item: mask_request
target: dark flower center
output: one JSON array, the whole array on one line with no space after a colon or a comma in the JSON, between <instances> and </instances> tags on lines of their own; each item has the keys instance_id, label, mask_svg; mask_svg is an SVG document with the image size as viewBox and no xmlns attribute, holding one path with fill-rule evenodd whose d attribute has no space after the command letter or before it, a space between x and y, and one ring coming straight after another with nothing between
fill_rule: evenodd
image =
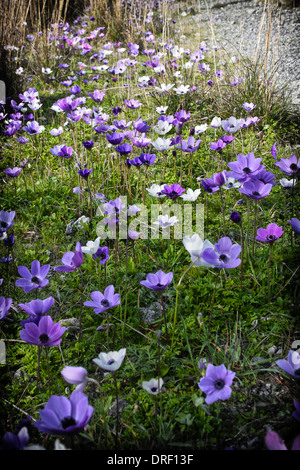
<instances>
[{"instance_id":1,"label":"dark flower center","mask_svg":"<svg viewBox=\"0 0 300 470\"><path fill-rule=\"evenodd\" d=\"M219 258L220 261L224 261L224 263L227 259L228 258L226 254L221 254Z\"/></svg>"},{"instance_id":2,"label":"dark flower center","mask_svg":"<svg viewBox=\"0 0 300 470\"><path fill-rule=\"evenodd\" d=\"M297 368L294 372L294 375L299 376L300 376L300 367L298 370Z\"/></svg>"},{"instance_id":3,"label":"dark flower center","mask_svg":"<svg viewBox=\"0 0 300 470\"><path fill-rule=\"evenodd\" d=\"M163 284L159 283L158 282L157 287L163 287Z\"/></svg>"},{"instance_id":4,"label":"dark flower center","mask_svg":"<svg viewBox=\"0 0 300 470\"><path fill-rule=\"evenodd\" d=\"M1 220L1 224L0 224L2 228L6 228L8 225L6 222L2 221Z\"/></svg>"},{"instance_id":5,"label":"dark flower center","mask_svg":"<svg viewBox=\"0 0 300 470\"><path fill-rule=\"evenodd\" d=\"M107 363L107 365L111 365L116 361L114 359L110 359Z\"/></svg>"},{"instance_id":6,"label":"dark flower center","mask_svg":"<svg viewBox=\"0 0 300 470\"><path fill-rule=\"evenodd\" d=\"M104 260L106 257L106 253L104 252L102 252L99 256L101 260Z\"/></svg>"},{"instance_id":7,"label":"dark flower center","mask_svg":"<svg viewBox=\"0 0 300 470\"><path fill-rule=\"evenodd\" d=\"M62 428L65 429L71 426L76 425L76 422L72 416L67 416L69 417L65 417L61 422Z\"/></svg>"},{"instance_id":8,"label":"dark flower center","mask_svg":"<svg viewBox=\"0 0 300 470\"><path fill-rule=\"evenodd\" d=\"M169 194L170 197L175 197L179 194L177 192L173 190L173 192L172 190Z\"/></svg>"},{"instance_id":9,"label":"dark flower center","mask_svg":"<svg viewBox=\"0 0 300 470\"><path fill-rule=\"evenodd\" d=\"M104 307L108 307L110 305L108 300L106 299L104 299L101 301L101 305Z\"/></svg>"},{"instance_id":10,"label":"dark flower center","mask_svg":"<svg viewBox=\"0 0 300 470\"><path fill-rule=\"evenodd\" d=\"M214 386L216 390L220 390L224 388L225 384L224 380L220 379L218 379L214 382Z\"/></svg>"},{"instance_id":11,"label":"dark flower center","mask_svg":"<svg viewBox=\"0 0 300 470\"><path fill-rule=\"evenodd\" d=\"M252 194L255 196L259 196L261 194L257 191L254 191Z\"/></svg>"},{"instance_id":12,"label":"dark flower center","mask_svg":"<svg viewBox=\"0 0 300 470\"><path fill-rule=\"evenodd\" d=\"M297 164L293 163L290 165L290 169L293 171L296 171L298 169Z\"/></svg>"},{"instance_id":13,"label":"dark flower center","mask_svg":"<svg viewBox=\"0 0 300 470\"><path fill-rule=\"evenodd\" d=\"M49 336L45 333L44 333L39 336L39 340L40 340L42 344L46 344L48 342L49 338Z\"/></svg>"},{"instance_id":14,"label":"dark flower center","mask_svg":"<svg viewBox=\"0 0 300 470\"><path fill-rule=\"evenodd\" d=\"M267 240L275 240L276 239L275 235L268 235L267 238Z\"/></svg>"},{"instance_id":15,"label":"dark flower center","mask_svg":"<svg viewBox=\"0 0 300 470\"><path fill-rule=\"evenodd\" d=\"M231 182L227 184L229 185L227 186L232 187L233 185L233 183Z\"/></svg>"},{"instance_id":16,"label":"dark flower center","mask_svg":"<svg viewBox=\"0 0 300 470\"><path fill-rule=\"evenodd\" d=\"M153 387L149 390L152 390L150 391L154 393L157 392L157 387Z\"/></svg>"},{"instance_id":17,"label":"dark flower center","mask_svg":"<svg viewBox=\"0 0 300 470\"><path fill-rule=\"evenodd\" d=\"M251 171L251 169L247 167L246 166L243 170L244 173L249 174Z\"/></svg>"},{"instance_id":18,"label":"dark flower center","mask_svg":"<svg viewBox=\"0 0 300 470\"><path fill-rule=\"evenodd\" d=\"M40 284L40 280L37 276L33 276L31 279L31 282L36 284Z\"/></svg>"}]
</instances>

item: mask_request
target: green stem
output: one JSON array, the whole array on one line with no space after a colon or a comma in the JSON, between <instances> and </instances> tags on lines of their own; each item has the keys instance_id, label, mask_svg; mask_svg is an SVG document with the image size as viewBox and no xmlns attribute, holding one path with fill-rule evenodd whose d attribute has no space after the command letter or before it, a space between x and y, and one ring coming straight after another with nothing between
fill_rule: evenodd
<instances>
[{"instance_id":1,"label":"green stem","mask_svg":"<svg viewBox=\"0 0 300 470\"><path fill-rule=\"evenodd\" d=\"M268 266L267 271L268 269L268 276L267 274L268 280L268 304L270 301L270 266L272 254L273 243L270 243L270 250L268 262Z\"/></svg>"}]
</instances>

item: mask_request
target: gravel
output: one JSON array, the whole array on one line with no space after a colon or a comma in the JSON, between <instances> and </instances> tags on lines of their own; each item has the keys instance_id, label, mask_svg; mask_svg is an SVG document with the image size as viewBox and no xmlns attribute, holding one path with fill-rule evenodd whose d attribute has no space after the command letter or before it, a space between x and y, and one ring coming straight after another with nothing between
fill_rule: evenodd
<instances>
[{"instance_id":1,"label":"gravel","mask_svg":"<svg viewBox=\"0 0 300 470\"><path fill-rule=\"evenodd\" d=\"M184 8L188 16L184 16L184 21L190 21L192 16L195 25L212 26L214 32L216 45L237 58L240 52L243 57L252 59L256 56L264 65L266 48L266 39L270 30L269 51L267 57L267 69L270 73L276 68L275 80L278 84L287 86L291 104L299 109L300 103L300 64L299 55L300 33L300 7L291 8L273 7L271 12L271 2L267 3L268 7L264 9L264 2L257 0L246 0L242 1L232 0L223 0L217 1L207 0L207 7L203 1L189 8Z\"/></svg>"}]
</instances>

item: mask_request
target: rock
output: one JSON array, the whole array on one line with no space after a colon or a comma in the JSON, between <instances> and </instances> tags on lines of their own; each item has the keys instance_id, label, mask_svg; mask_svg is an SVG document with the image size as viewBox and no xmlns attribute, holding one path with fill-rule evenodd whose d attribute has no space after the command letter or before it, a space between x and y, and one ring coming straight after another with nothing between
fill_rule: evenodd
<instances>
[{"instance_id":1,"label":"rock","mask_svg":"<svg viewBox=\"0 0 300 470\"><path fill-rule=\"evenodd\" d=\"M121 398L121 399L118 400L119 415L123 413L124 410L129 404L126 400ZM108 410L108 415L110 415L116 417L117 415L117 401L115 400Z\"/></svg>"},{"instance_id":2,"label":"rock","mask_svg":"<svg viewBox=\"0 0 300 470\"><path fill-rule=\"evenodd\" d=\"M67 330L69 331L73 331L81 329L80 328L80 323L79 319L75 318L66 318L68 319L64 319L60 320L60 324L63 326L67 326Z\"/></svg>"},{"instance_id":3,"label":"rock","mask_svg":"<svg viewBox=\"0 0 300 470\"><path fill-rule=\"evenodd\" d=\"M71 221L67 226L65 232L68 235L70 235L76 231L76 229L83 229L85 223L89 223L90 222L90 218L83 215L78 219L75 221Z\"/></svg>"},{"instance_id":4,"label":"rock","mask_svg":"<svg viewBox=\"0 0 300 470\"><path fill-rule=\"evenodd\" d=\"M268 354L272 356L274 356L275 352L276 354L277 348L276 346L273 346L268 349Z\"/></svg>"},{"instance_id":5,"label":"rock","mask_svg":"<svg viewBox=\"0 0 300 470\"><path fill-rule=\"evenodd\" d=\"M156 321L161 317L162 313L162 307L160 303L158 302L154 302L154 303L149 306L151 307L140 307L140 311L141 311L144 322L150 324Z\"/></svg>"}]
</instances>

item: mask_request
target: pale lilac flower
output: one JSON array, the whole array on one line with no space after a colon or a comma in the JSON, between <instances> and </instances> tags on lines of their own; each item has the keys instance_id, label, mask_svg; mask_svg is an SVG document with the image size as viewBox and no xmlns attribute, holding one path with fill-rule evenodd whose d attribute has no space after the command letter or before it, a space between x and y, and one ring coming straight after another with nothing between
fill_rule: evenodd
<instances>
[{"instance_id":1,"label":"pale lilac flower","mask_svg":"<svg viewBox=\"0 0 300 470\"><path fill-rule=\"evenodd\" d=\"M62 375L66 382L70 383L68 384L76 385L75 391L76 390L83 391L85 388L88 382L87 371L85 368L81 367L70 366L66 366L61 372Z\"/></svg>"},{"instance_id":2,"label":"pale lilac flower","mask_svg":"<svg viewBox=\"0 0 300 470\"><path fill-rule=\"evenodd\" d=\"M230 269L239 266L242 260L238 257L241 252L241 246L237 244L232 244L232 243L229 237L223 237L214 245L214 249L210 248L205 249L202 254L202 258L213 267Z\"/></svg>"},{"instance_id":3,"label":"pale lilac flower","mask_svg":"<svg viewBox=\"0 0 300 470\"><path fill-rule=\"evenodd\" d=\"M88 301L84 302L85 306L94 308L94 313L99 314L106 310L114 307L120 304L119 294L114 294L114 287L115 286L111 285L105 288L104 294L98 291L93 291L91 294L92 301Z\"/></svg>"},{"instance_id":4,"label":"pale lilac flower","mask_svg":"<svg viewBox=\"0 0 300 470\"><path fill-rule=\"evenodd\" d=\"M236 118L232 116L227 120L223 120L221 121L221 125L224 131L228 133L234 133L238 131L241 127L244 122L244 120L242 119L236 119Z\"/></svg>"},{"instance_id":5,"label":"pale lilac flower","mask_svg":"<svg viewBox=\"0 0 300 470\"><path fill-rule=\"evenodd\" d=\"M207 404L211 404L218 400L225 400L230 398L232 391L230 387L232 383L236 373L226 369L225 365L215 366L209 363L206 370L206 376L202 378L198 384L199 388L207 395L205 401Z\"/></svg>"},{"instance_id":6,"label":"pale lilac flower","mask_svg":"<svg viewBox=\"0 0 300 470\"><path fill-rule=\"evenodd\" d=\"M269 430L266 436L265 437L265 443L269 451L270 450L288 450L283 440L282 439L275 431ZM296 437L293 443L291 450L300 450L300 436Z\"/></svg>"}]
</instances>

